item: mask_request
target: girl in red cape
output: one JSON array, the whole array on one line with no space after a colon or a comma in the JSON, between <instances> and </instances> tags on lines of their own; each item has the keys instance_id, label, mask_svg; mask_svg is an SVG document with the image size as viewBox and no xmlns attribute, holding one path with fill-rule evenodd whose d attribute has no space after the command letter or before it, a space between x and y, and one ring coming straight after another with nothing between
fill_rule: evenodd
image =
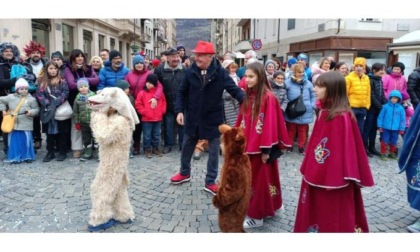
<instances>
[{"instance_id":1,"label":"girl in red cape","mask_svg":"<svg viewBox=\"0 0 420 252\"><path fill-rule=\"evenodd\" d=\"M328 72L319 76L315 83L314 92L320 108L308 145L307 151L300 169L303 176L295 221L294 232L369 232L361 191L361 187L370 187L374 185L373 179L358 126L350 107L346 91L346 83L344 77L338 72Z\"/></svg>"},{"instance_id":2,"label":"girl in red cape","mask_svg":"<svg viewBox=\"0 0 420 252\"><path fill-rule=\"evenodd\" d=\"M251 196L248 211L243 226L247 228L259 227L263 225L263 218L274 216L276 211L282 207L282 201L279 170L277 159L281 149L285 149L285 147L291 147L282 112L278 100L272 92L268 81L266 75L264 67L261 63L257 62L246 65L245 84L246 95L240 108L237 120L236 125L242 127L247 141L245 151L250 158L252 170Z\"/></svg>"}]
</instances>

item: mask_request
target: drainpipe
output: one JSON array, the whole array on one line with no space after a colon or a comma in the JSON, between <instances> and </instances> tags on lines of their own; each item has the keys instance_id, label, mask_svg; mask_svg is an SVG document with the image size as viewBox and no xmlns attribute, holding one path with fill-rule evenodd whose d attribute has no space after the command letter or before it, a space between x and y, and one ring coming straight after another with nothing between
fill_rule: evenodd
<instances>
[{"instance_id":1,"label":"drainpipe","mask_svg":"<svg viewBox=\"0 0 420 252\"><path fill-rule=\"evenodd\" d=\"M337 20L338 24L338 29L336 33L337 34L339 34L340 30L341 23L341 19L340 18Z\"/></svg>"}]
</instances>

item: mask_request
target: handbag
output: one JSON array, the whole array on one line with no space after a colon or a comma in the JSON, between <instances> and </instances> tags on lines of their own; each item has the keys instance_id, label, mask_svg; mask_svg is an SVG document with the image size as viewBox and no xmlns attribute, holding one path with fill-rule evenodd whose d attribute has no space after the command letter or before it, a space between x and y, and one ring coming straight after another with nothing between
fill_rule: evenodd
<instances>
[{"instance_id":1,"label":"handbag","mask_svg":"<svg viewBox=\"0 0 420 252\"><path fill-rule=\"evenodd\" d=\"M56 108L55 112L54 119L60 121L66 120L71 118L73 114L73 110L68 101L67 99L66 101ZM50 89L51 88L47 87L47 91L49 92L50 96L56 99L56 97L55 96L51 94Z\"/></svg>"},{"instance_id":2,"label":"handbag","mask_svg":"<svg viewBox=\"0 0 420 252\"><path fill-rule=\"evenodd\" d=\"M71 118L73 114L73 111L68 101L67 100L58 107L57 108L55 114L54 119L60 121L66 120Z\"/></svg>"},{"instance_id":3,"label":"handbag","mask_svg":"<svg viewBox=\"0 0 420 252\"><path fill-rule=\"evenodd\" d=\"M303 86L301 86L301 95L296 98L288 102L286 109L286 113L289 118L292 119L296 118L302 115L306 112L306 107L304 103L303 96Z\"/></svg>"},{"instance_id":4,"label":"handbag","mask_svg":"<svg viewBox=\"0 0 420 252\"><path fill-rule=\"evenodd\" d=\"M15 123L16 118L21 107L26 99L26 97L23 98L22 97L18 105L14 111L11 114L9 109L9 113L3 116L2 124L1 125L1 129L3 133L9 133L13 131Z\"/></svg>"}]
</instances>

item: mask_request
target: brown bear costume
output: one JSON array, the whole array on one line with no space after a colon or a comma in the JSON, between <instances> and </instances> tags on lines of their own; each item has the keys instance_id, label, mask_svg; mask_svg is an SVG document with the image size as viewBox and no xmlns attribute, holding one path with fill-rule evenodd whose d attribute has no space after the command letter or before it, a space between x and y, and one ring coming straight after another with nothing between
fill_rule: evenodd
<instances>
[{"instance_id":1,"label":"brown bear costume","mask_svg":"<svg viewBox=\"0 0 420 252\"><path fill-rule=\"evenodd\" d=\"M251 194L251 164L248 156L245 152L246 140L242 128L238 127L231 127L228 125L224 124L219 126L219 130L222 134L221 139L221 147L224 158L224 163L222 167L220 184L216 196L213 197L213 205L219 209L219 226L222 232L245 232L243 228L243 222L246 216L247 211Z\"/></svg>"}]
</instances>

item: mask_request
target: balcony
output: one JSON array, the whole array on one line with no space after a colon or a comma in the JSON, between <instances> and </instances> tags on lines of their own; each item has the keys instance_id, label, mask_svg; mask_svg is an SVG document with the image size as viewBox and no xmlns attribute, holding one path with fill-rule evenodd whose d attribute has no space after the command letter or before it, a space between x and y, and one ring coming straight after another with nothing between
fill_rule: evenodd
<instances>
[{"instance_id":1,"label":"balcony","mask_svg":"<svg viewBox=\"0 0 420 252\"><path fill-rule=\"evenodd\" d=\"M242 52L243 53L247 51L252 49L252 48L251 44L249 40L240 40L242 41L238 41L236 45L236 49L234 50Z\"/></svg>"},{"instance_id":2,"label":"balcony","mask_svg":"<svg viewBox=\"0 0 420 252\"><path fill-rule=\"evenodd\" d=\"M142 41L144 43L150 43L151 41L151 36L147 34L143 33L141 34L140 35L140 41Z\"/></svg>"},{"instance_id":3,"label":"balcony","mask_svg":"<svg viewBox=\"0 0 420 252\"><path fill-rule=\"evenodd\" d=\"M153 29L155 30L159 30L161 26L160 21L158 20L154 20L153 23Z\"/></svg>"}]
</instances>

